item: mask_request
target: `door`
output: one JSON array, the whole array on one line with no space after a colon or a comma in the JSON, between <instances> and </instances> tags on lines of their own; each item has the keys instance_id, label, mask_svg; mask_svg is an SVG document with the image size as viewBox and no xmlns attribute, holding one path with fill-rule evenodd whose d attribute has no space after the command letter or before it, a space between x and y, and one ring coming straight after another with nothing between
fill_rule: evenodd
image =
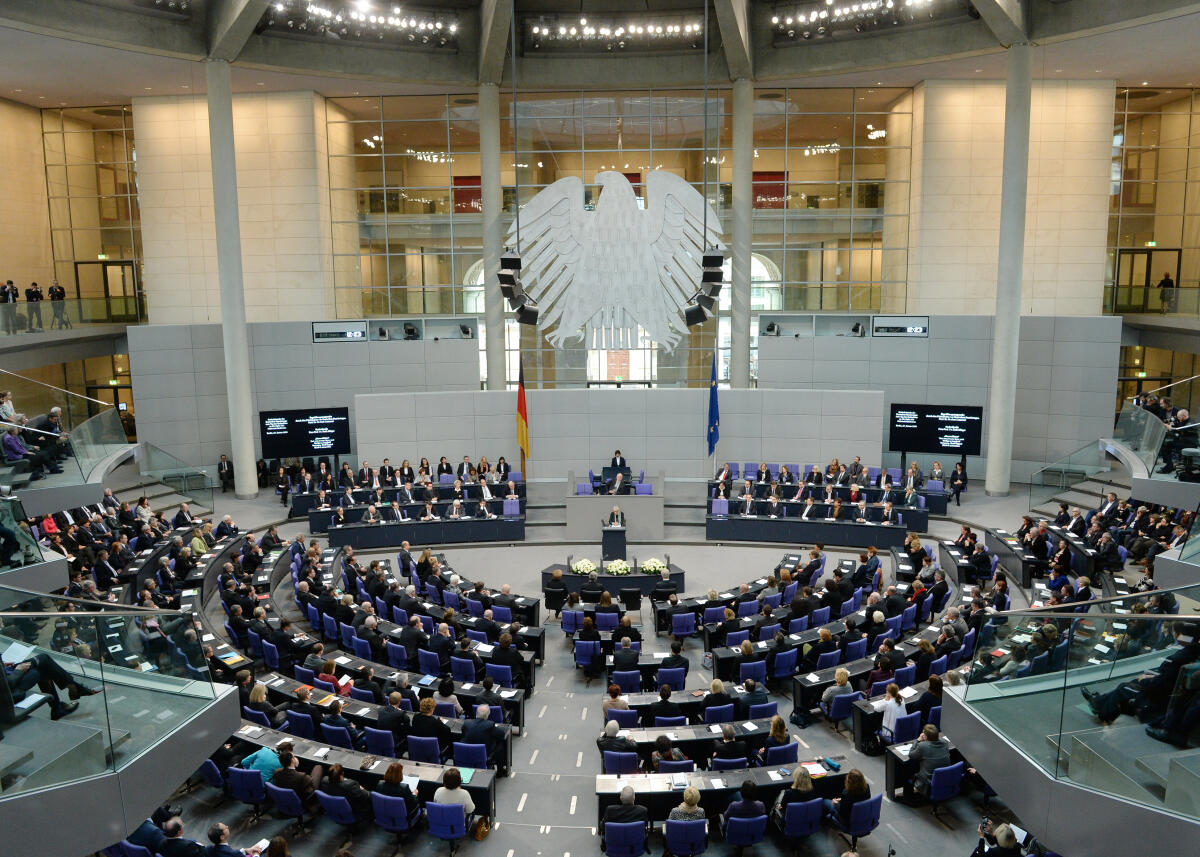
<instances>
[{"instance_id":1,"label":"door","mask_svg":"<svg viewBox=\"0 0 1200 857\"><path fill-rule=\"evenodd\" d=\"M134 261L104 261L75 262L76 286L76 297L81 299L83 320L90 322L137 322L140 316L139 311L140 292Z\"/></svg>"},{"instance_id":2,"label":"door","mask_svg":"<svg viewBox=\"0 0 1200 857\"><path fill-rule=\"evenodd\" d=\"M1109 309L1115 313L1135 313L1160 312L1164 310L1159 291L1156 286L1161 280L1164 273L1170 273L1178 289L1181 251L1176 249L1155 249L1123 249L1118 251L1115 287L1113 293L1113 306Z\"/></svg>"}]
</instances>

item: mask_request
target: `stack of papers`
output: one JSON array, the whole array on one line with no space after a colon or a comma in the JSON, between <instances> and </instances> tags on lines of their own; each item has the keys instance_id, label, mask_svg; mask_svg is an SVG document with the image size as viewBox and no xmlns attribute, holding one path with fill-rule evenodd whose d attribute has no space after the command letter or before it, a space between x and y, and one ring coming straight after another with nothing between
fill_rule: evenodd
<instances>
[{"instance_id":1,"label":"stack of papers","mask_svg":"<svg viewBox=\"0 0 1200 857\"><path fill-rule=\"evenodd\" d=\"M802 767L809 773L811 777L822 776L826 774L827 772L823 765L817 762L807 762L802 764Z\"/></svg>"},{"instance_id":2,"label":"stack of papers","mask_svg":"<svg viewBox=\"0 0 1200 857\"><path fill-rule=\"evenodd\" d=\"M907 687L900 690L900 696L904 699L909 699L917 695L917 690L912 687Z\"/></svg>"}]
</instances>

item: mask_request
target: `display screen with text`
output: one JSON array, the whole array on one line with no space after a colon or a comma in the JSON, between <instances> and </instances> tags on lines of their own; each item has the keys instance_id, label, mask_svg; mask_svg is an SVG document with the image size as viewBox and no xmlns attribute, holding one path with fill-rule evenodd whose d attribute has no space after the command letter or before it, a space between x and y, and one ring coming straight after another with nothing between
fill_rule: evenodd
<instances>
[{"instance_id":1,"label":"display screen with text","mask_svg":"<svg viewBox=\"0 0 1200 857\"><path fill-rule=\"evenodd\" d=\"M891 404L889 450L897 452L976 456L980 454L983 407L916 404Z\"/></svg>"},{"instance_id":2,"label":"display screen with text","mask_svg":"<svg viewBox=\"0 0 1200 857\"><path fill-rule=\"evenodd\" d=\"M262 445L262 456L266 459L348 454L350 450L350 433L348 408L326 408L300 410L264 411L260 413L260 429Z\"/></svg>"}]
</instances>

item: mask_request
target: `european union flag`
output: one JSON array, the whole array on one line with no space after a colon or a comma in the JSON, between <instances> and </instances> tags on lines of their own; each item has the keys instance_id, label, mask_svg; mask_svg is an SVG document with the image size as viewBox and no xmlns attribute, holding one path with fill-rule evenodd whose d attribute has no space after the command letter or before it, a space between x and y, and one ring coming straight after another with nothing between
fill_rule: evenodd
<instances>
[{"instance_id":1,"label":"european union flag","mask_svg":"<svg viewBox=\"0 0 1200 857\"><path fill-rule=\"evenodd\" d=\"M709 456L713 455L719 439L719 413L716 366L716 357L714 353L712 361L712 368L711 372L707 438Z\"/></svg>"}]
</instances>

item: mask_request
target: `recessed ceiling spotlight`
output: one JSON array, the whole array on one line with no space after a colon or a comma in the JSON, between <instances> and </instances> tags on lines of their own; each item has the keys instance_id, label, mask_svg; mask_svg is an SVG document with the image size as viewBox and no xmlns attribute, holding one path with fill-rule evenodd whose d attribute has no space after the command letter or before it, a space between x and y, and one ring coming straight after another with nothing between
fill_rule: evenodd
<instances>
[{"instance_id":1,"label":"recessed ceiling spotlight","mask_svg":"<svg viewBox=\"0 0 1200 857\"><path fill-rule=\"evenodd\" d=\"M1141 85L1144 86L1148 86L1148 81L1143 81Z\"/></svg>"}]
</instances>

